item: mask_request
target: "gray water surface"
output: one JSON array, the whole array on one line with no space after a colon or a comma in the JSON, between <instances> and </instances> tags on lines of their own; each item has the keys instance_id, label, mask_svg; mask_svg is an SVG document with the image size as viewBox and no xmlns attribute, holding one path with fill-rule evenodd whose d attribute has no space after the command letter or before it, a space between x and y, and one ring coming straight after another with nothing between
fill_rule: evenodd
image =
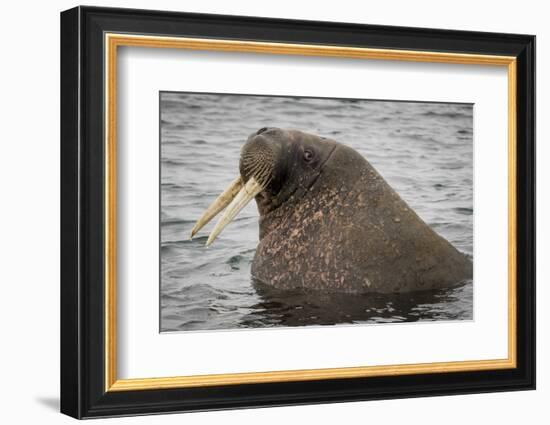
<instances>
[{"instance_id":1,"label":"gray water surface","mask_svg":"<svg viewBox=\"0 0 550 425\"><path fill-rule=\"evenodd\" d=\"M176 93L163 91L160 95L161 138L161 331L181 331L261 327L473 319L473 285L471 281L451 290L422 292L402 295L344 295L292 292L282 293L259 287L251 281L250 266L258 240L258 215L254 201L246 207L209 248L203 246L215 220L207 226L190 242L189 235L194 223L213 200L237 175L240 148L250 133L267 126L297 129L332 138L356 149L371 163L410 206L436 231L465 253L472 255L473 245L473 105L431 103Z\"/></svg>"}]
</instances>

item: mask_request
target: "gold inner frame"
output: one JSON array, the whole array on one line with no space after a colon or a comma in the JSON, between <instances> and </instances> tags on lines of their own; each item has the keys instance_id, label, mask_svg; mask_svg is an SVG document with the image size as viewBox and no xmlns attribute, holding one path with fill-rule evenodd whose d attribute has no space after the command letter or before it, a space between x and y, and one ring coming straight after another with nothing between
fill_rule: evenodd
<instances>
[{"instance_id":1,"label":"gold inner frame","mask_svg":"<svg viewBox=\"0 0 550 425\"><path fill-rule=\"evenodd\" d=\"M415 374L420 373L441 373L516 368L516 261L517 255L516 212L516 82L516 57L487 55L331 46L209 39L169 37L105 33L105 53L105 242L105 391L122 391L278 382ZM290 55L317 56L400 61L502 66L507 67L508 77L508 357L503 359L370 366L221 374L123 379L117 379L116 268L117 263L116 226L116 182L117 50L118 46L241 52Z\"/></svg>"}]
</instances>

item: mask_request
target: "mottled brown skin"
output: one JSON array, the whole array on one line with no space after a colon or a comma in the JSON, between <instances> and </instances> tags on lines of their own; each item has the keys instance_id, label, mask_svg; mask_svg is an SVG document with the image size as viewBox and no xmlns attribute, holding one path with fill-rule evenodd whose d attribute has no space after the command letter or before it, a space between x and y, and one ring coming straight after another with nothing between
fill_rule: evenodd
<instances>
[{"instance_id":1,"label":"mottled brown skin","mask_svg":"<svg viewBox=\"0 0 550 425\"><path fill-rule=\"evenodd\" d=\"M252 265L252 276L261 283L280 289L299 289L354 293L378 292L382 293L403 292L451 287L472 276L472 263L468 258L430 228L399 196L361 155L351 148L331 140L293 130L272 129L262 129L249 137L242 152L254 152L255 147L262 145L274 147L274 160L271 183L256 199L260 215L260 239ZM246 166L241 158L241 174L246 181Z\"/></svg>"}]
</instances>

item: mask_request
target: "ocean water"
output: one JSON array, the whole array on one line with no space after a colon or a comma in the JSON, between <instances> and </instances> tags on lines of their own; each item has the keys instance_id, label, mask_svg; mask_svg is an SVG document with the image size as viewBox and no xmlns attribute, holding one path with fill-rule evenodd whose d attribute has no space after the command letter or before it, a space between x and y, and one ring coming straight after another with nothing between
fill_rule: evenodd
<instances>
[{"instance_id":1,"label":"ocean water","mask_svg":"<svg viewBox=\"0 0 550 425\"><path fill-rule=\"evenodd\" d=\"M255 202L251 202L221 234L210 248L204 246L215 219L191 241L189 235L194 223L213 200L238 174L239 151L249 134L265 126L297 129L332 138L356 149L371 163L410 206L435 230L460 250L471 256L473 251L473 105L411 102L201 94L162 92L160 96L161 142L161 236L160 328L162 332L288 326L473 319L473 284L470 280L458 288L442 291L429 291L400 295L346 295L303 293L259 292L250 277L250 267L258 240L258 215Z\"/></svg>"}]
</instances>

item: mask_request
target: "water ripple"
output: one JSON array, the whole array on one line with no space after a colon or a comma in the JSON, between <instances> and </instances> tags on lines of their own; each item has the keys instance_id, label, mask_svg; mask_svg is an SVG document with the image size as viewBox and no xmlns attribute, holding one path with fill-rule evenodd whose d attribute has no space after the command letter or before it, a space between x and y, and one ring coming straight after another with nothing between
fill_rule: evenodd
<instances>
[{"instance_id":1,"label":"water ripple","mask_svg":"<svg viewBox=\"0 0 550 425\"><path fill-rule=\"evenodd\" d=\"M203 247L213 223L208 224L191 242L188 237L196 219L237 174L239 149L249 134L264 126L295 128L334 138L353 147L366 157L422 218L457 247L471 256L473 251L472 150L472 109L471 105L314 99L249 96L221 96L198 94L162 93L161 101L161 330L168 332L257 327L318 325L473 319L473 285L470 280L451 290L388 296L373 294L363 296L327 295L311 293L275 293L250 280L250 268L258 238L258 214L253 202L230 224L211 248Z\"/></svg>"}]
</instances>

